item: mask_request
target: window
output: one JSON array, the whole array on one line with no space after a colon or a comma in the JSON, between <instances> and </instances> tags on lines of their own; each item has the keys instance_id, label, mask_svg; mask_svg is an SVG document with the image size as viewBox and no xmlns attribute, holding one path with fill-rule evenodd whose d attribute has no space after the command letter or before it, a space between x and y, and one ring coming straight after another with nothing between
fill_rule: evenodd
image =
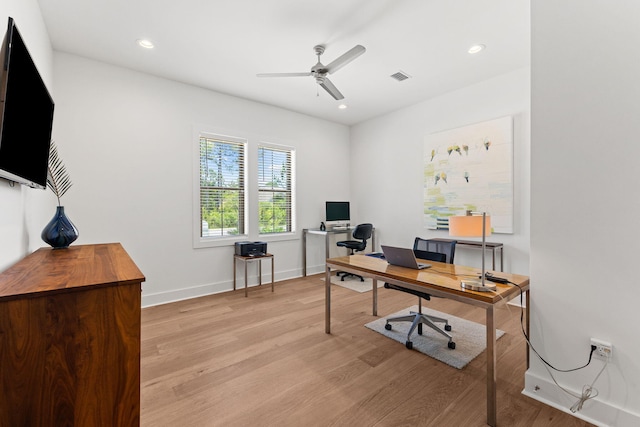
<instances>
[{"instance_id":1,"label":"window","mask_svg":"<svg viewBox=\"0 0 640 427\"><path fill-rule=\"evenodd\" d=\"M263 145L258 145L258 175L259 211L258 215L259 221L259 234L291 233L295 231L294 210L294 150Z\"/></svg>"},{"instance_id":2,"label":"window","mask_svg":"<svg viewBox=\"0 0 640 427\"><path fill-rule=\"evenodd\" d=\"M200 237L205 238L227 237L245 234L245 200L246 196L245 177L245 141L233 138L200 135L200 216L201 222Z\"/></svg>"},{"instance_id":3,"label":"window","mask_svg":"<svg viewBox=\"0 0 640 427\"><path fill-rule=\"evenodd\" d=\"M229 246L237 241L250 240L283 241L297 238L295 211L295 149L290 145L280 145L260 141L260 136L239 132L226 135L227 131L222 132L206 125L193 125L193 162L192 235L194 248L203 248Z\"/></svg>"}]
</instances>

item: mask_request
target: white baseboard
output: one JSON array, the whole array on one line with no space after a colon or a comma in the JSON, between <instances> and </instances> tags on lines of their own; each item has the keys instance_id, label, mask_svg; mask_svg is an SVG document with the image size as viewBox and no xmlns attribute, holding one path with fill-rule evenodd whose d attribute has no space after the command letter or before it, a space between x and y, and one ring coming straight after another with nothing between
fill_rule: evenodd
<instances>
[{"instance_id":1,"label":"white baseboard","mask_svg":"<svg viewBox=\"0 0 640 427\"><path fill-rule=\"evenodd\" d=\"M172 290L161 292L148 292L153 290L153 285L147 282L142 283L142 308L165 304L224 292L228 292L233 290L233 282L230 280L222 282L205 284L186 288L179 288ZM275 273L275 282L300 277L302 274L300 269ZM258 286L257 275L249 276L249 288ZM244 286L244 277L237 277L236 289L242 289ZM267 274L263 274L263 286L270 283L270 272Z\"/></svg>"},{"instance_id":2,"label":"white baseboard","mask_svg":"<svg viewBox=\"0 0 640 427\"><path fill-rule=\"evenodd\" d=\"M323 263L322 265L314 266L307 266L307 276L308 276L321 273L325 273L326 269L326 267Z\"/></svg>"},{"instance_id":3,"label":"white baseboard","mask_svg":"<svg viewBox=\"0 0 640 427\"><path fill-rule=\"evenodd\" d=\"M581 410L574 413L569 409L577 400L559 389L557 385L550 379L540 377L529 370L525 374L525 389L521 392L526 396L600 427L633 427L640 426L640 415L632 413L621 408L616 407L609 403L601 401L596 397L585 402ZM582 390L573 390L572 388L562 385L565 388L579 395Z\"/></svg>"},{"instance_id":4,"label":"white baseboard","mask_svg":"<svg viewBox=\"0 0 640 427\"><path fill-rule=\"evenodd\" d=\"M148 293L145 291L153 286L143 282L142 304L142 308L165 304L204 296L229 291L233 289L231 281L226 283L208 284L187 288L183 288L169 291L153 293Z\"/></svg>"}]
</instances>

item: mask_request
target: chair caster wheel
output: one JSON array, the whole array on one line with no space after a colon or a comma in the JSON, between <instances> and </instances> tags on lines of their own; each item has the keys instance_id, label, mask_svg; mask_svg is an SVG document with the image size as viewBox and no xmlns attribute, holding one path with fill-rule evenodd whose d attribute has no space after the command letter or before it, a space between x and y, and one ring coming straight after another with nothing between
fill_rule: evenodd
<instances>
[{"instance_id":1,"label":"chair caster wheel","mask_svg":"<svg viewBox=\"0 0 640 427\"><path fill-rule=\"evenodd\" d=\"M413 343L411 341L407 341L405 344L407 349L411 350L412 348L413 350Z\"/></svg>"},{"instance_id":2,"label":"chair caster wheel","mask_svg":"<svg viewBox=\"0 0 640 427\"><path fill-rule=\"evenodd\" d=\"M392 329L392 325L390 324L385 324L385 328L386 330L390 330Z\"/></svg>"},{"instance_id":3,"label":"chair caster wheel","mask_svg":"<svg viewBox=\"0 0 640 427\"><path fill-rule=\"evenodd\" d=\"M447 326L446 324L444 328L446 331L450 331L452 330L451 325L447 324Z\"/></svg>"},{"instance_id":4,"label":"chair caster wheel","mask_svg":"<svg viewBox=\"0 0 640 427\"><path fill-rule=\"evenodd\" d=\"M456 347L456 346L455 342L449 342L448 344L448 348L451 349L455 349Z\"/></svg>"},{"instance_id":5,"label":"chair caster wheel","mask_svg":"<svg viewBox=\"0 0 640 427\"><path fill-rule=\"evenodd\" d=\"M361 277L360 280L362 282L364 282L364 278Z\"/></svg>"},{"instance_id":6,"label":"chair caster wheel","mask_svg":"<svg viewBox=\"0 0 640 427\"><path fill-rule=\"evenodd\" d=\"M420 335L424 334L423 333L422 326L421 322L419 325L418 323L417 333Z\"/></svg>"}]
</instances>

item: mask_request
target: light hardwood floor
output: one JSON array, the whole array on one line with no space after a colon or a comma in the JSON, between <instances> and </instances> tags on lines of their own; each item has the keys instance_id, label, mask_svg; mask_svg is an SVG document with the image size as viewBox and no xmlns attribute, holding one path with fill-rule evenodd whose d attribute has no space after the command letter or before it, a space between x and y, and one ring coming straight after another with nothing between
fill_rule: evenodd
<instances>
[{"instance_id":1,"label":"light hardwood floor","mask_svg":"<svg viewBox=\"0 0 640 427\"><path fill-rule=\"evenodd\" d=\"M247 299L242 290L142 309L141 424L145 426L407 426L484 426L486 417L485 353L480 355L462 370L450 367L362 326L375 318L371 314L371 292L361 294L336 286L332 287L332 335L324 334L324 283L320 274L276 283L275 293L270 293L270 286L251 288ZM526 358L526 350L519 323L520 313L518 307L511 306L496 311L496 325L508 333L498 341L498 426L590 426L585 422L522 395ZM458 302L437 298L425 303L431 308L484 324L484 311ZM383 316L415 304L417 299L406 294L381 288L379 292L378 313Z\"/></svg>"}]
</instances>

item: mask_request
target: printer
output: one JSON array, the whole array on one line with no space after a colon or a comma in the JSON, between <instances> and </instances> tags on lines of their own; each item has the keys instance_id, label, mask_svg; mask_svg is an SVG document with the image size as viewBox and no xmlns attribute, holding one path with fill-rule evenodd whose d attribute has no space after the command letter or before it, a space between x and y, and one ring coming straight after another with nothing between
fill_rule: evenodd
<instances>
[{"instance_id":1,"label":"printer","mask_svg":"<svg viewBox=\"0 0 640 427\"><path fill-rule=\"evenodd\" d=\"M253 242L251 241L241 241L235 243L235 254L242 256L264 256L267 252L267 243L258 241Z\"/></svg>"}]
</instances>

